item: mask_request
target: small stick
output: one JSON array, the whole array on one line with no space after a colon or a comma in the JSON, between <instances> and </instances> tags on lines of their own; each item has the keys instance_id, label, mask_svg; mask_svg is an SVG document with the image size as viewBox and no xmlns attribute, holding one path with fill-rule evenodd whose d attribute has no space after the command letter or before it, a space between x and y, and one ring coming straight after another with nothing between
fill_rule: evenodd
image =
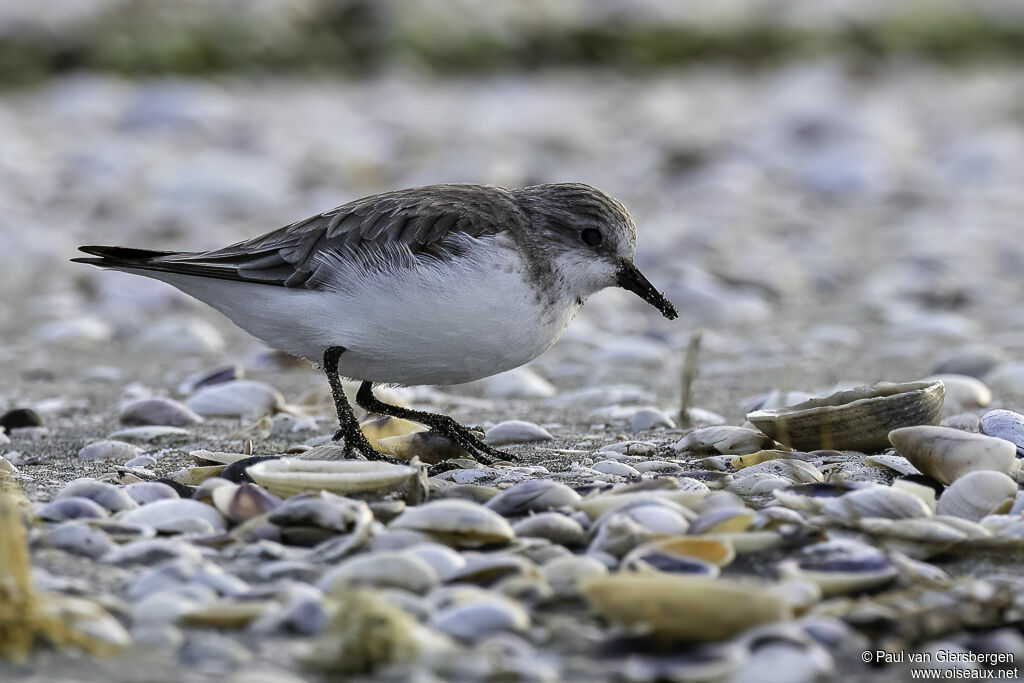
<instances>
[{"instance_id":1,"label":"small stick","mask_svg":"<svg viewBox=\"0 0 1024 683\"><path fill-rule=\"evenodd\" d=\"M688 412L692 395L692 385L696 378L698 370L698 359L703 331L699 328L691 334L682 368L681 381L682 392L678 423L680 427L690 427L691 421Z\"/></svg>"}]
</instances>

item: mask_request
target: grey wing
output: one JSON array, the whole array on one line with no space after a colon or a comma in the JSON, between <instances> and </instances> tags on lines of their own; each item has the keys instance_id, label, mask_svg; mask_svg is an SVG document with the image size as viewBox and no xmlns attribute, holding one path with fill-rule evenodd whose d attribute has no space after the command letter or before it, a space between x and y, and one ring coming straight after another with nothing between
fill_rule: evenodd
<instances>
[{"instance_id":1,"label":"grey wing","mask_svg":"<svg viewBox=\"0 0 1024 683\"><path fill-rule=\"evenodd\" d=\"M502 188L477 185L441 185L392 192L361 199L247 241L209 252L161 255L147 261L151 268L288 287L316 289L329 280L327 269L340 260L365 268L391 268L412 265L419 259L446 259L458 256L465 237L480 237L505 231L522 218L511 194Z\"/></svg>"}]
</instances>

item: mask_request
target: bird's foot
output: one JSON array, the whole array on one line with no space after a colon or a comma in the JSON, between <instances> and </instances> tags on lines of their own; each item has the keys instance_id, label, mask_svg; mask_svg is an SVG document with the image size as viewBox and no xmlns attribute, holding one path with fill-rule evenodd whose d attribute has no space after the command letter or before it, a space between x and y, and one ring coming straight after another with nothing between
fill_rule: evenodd
<instances>
[{"instance_id":1,"label":"bird's foot","mask_svg":"<svg viewBox=\"0 0 1024 683\"><path fill-rule=\"evenodd\" d=\"M344 448L347 456L351 456L353 452L359 453L368 460L387 462L393 464L408 464L399 461L386 454L374 449L373 447L359 428L357 423L354 431L350 428L344 426L336 431L332 439L335 441L344 441Z\"/></svg>"},{"instance_id":2,"label":"bird's foot","mask_svg":"<svg viewBox=\"0 0 1024 683\"><path fill-rule=\"evenodd\" d=\"M443 415L431 415L432 419L428 425L432 432L449 439L456 443L485 465L492 465L496 460L515 460L515 456L495 448L485 443L466 427L450 417Z\"/></svg>"}]
</instances>

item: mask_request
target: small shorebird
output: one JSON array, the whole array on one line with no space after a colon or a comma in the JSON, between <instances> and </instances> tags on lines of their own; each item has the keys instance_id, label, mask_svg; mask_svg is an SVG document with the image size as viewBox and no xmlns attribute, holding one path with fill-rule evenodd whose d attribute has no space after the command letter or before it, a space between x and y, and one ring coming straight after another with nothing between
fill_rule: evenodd
<instances>
[{"instance_id":1,"label":"small shorebird","mask_svg":"<svg viewBox=\"0 0 1024 683\"><path fill-rule=\"evenodd\" d=\"M487 456L508 457L484 443L451 417L384 404L372 392L373 383L410 385L463 383L508 370L532 360L555 343L587 297L608 286L619 286L639 295L672 320L678 311L633 265L636 237L635 224L621 202L585 184L547 184L514 189L485 185L447 184L393 191L364 198L249 240L207 252L169 252L112 246L82 246L80 250L95 257L72 260L162 280L220 311L240 327L274 348L323 364L341 424L334 438L371 459L385 458L365 438L343 392L339 375L362 381L355 402L368 411L420 422L489 463Z\"/></svg>"}]
</instances>

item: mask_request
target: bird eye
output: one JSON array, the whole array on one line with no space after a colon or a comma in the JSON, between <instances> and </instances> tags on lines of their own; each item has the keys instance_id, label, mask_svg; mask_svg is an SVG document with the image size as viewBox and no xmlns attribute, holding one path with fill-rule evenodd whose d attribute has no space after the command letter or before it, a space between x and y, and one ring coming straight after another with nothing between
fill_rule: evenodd
<instances>
[{"instance_id":1,"label":"bird eye","mask_svg":"<svg viewBox=\"0 0 1024 683\"><path fill-rule=\"evenodd\" d=\"M603 237L599 230L592 228L588 228L581 231L580 236L584 243L591 247L596 247L601 245L603 241Z\"/></svg>"}]
</instances>

